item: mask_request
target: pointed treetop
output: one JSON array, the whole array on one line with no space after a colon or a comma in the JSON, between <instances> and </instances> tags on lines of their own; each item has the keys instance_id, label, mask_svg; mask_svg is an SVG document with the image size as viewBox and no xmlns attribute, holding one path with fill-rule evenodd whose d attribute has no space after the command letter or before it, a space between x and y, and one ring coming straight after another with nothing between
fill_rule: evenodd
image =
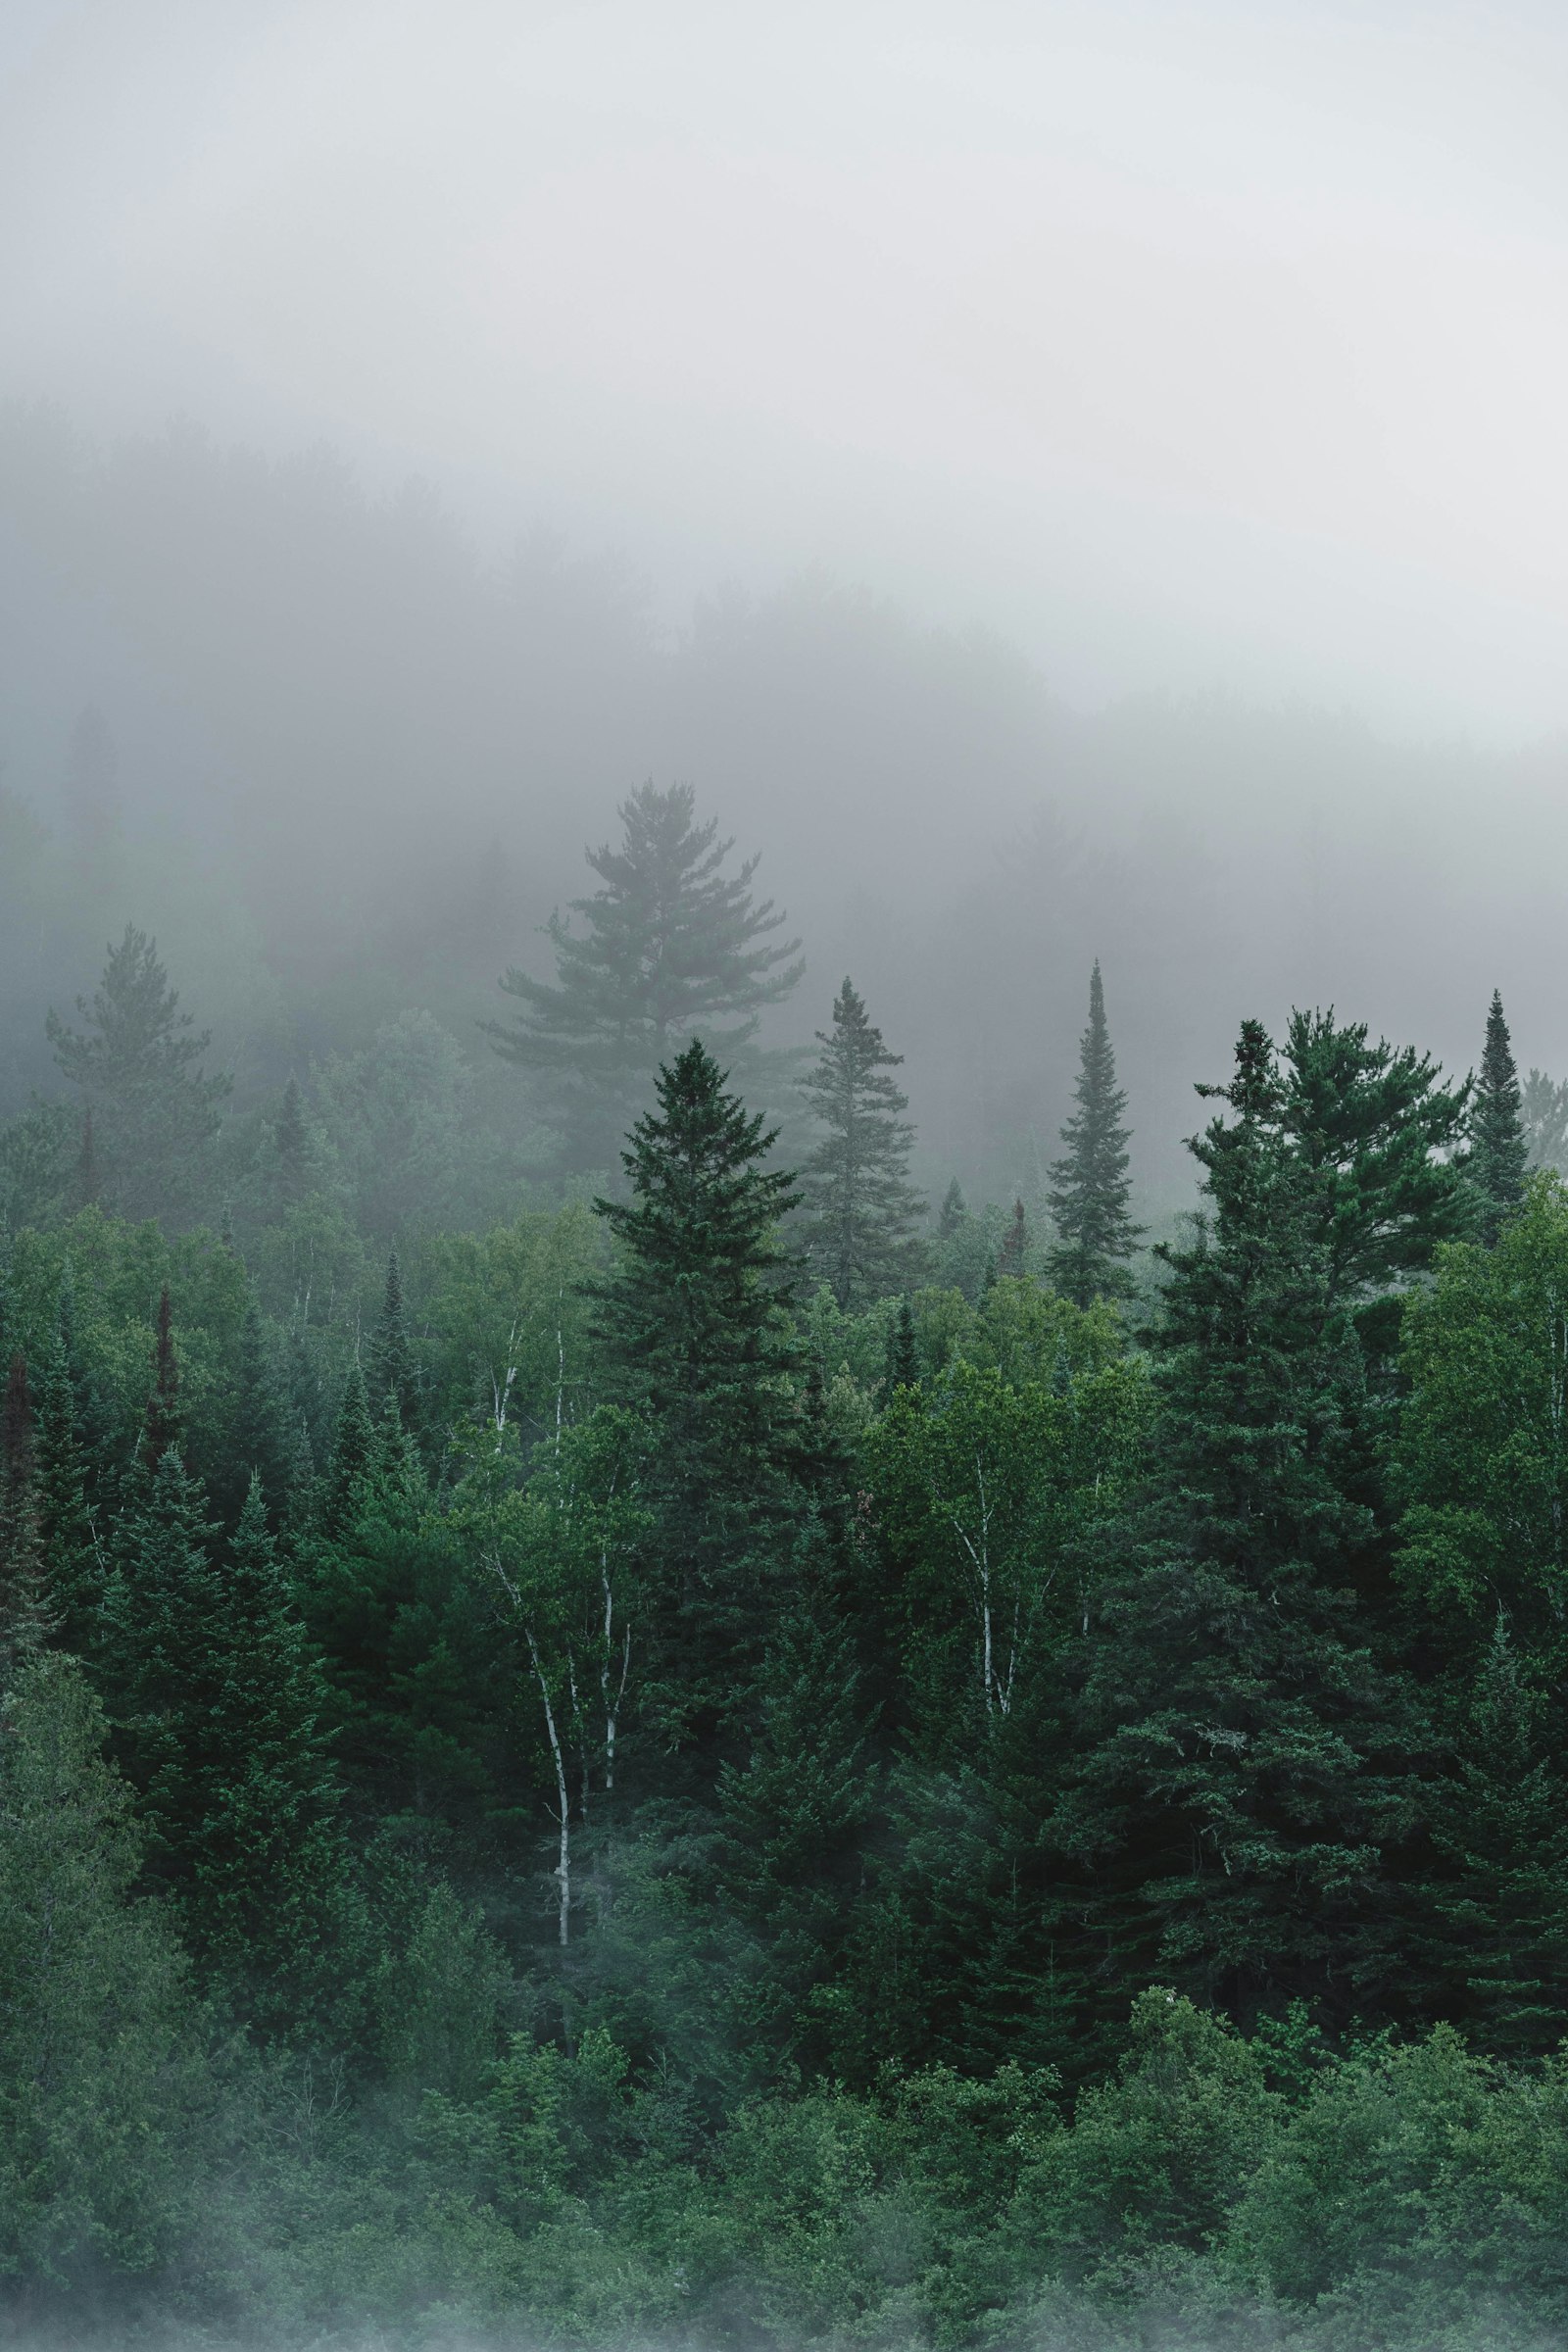
<instances>
[{"instance_id":1,"label":"pointed treetop","mask_svg":"<svg viewBox=\"0 0 1568 2352\"><path fill-rule=\"evenodd\" d=\"M1050 1279L1060 1293L1083 1308L1098 1298L1126 1297L1133 1288L1127 1265L1144 1231L1131 1220L1126 1095L1118 1088L1098 958L1091 973L1089 1021L1081 1041L1074 1111L1060 1131L1065 1152L1050 1169L1050 1202L1057 1238L1049 1262Z\"/></svg>"},{"instance_id":2,"label":"pointed treetop","mask_svg":"<svg viewBox=\"0 0 1568 2352\"><path fill-rule=\"evenodd\" d=\"M172 1335L172 1311L170 1288L166 1283L161 1291L154 1354L154 1376L145 1410L138 1455L143 1468L155 1473L170 1448L179 1448L182 1439L182 1420L178 1401L179 1372Z\"/></svg>"},{"instance_id":3,"label":"pointed treetop","mask_svg":"<svg viewBox=\"0 0 1568 2352\"><path fill-rule=\"evenodd\" d=\"M1500 993L1494 990L1488 1015L1485 1045L1470 1116L1470 1147L1467 1173L1480 1199L1483 1239L1494 1243L1502 1221L1522 1200L1528 1162L1528 1145L1523 1122L1521 1093Z\"/></svg>"}]
</instances>

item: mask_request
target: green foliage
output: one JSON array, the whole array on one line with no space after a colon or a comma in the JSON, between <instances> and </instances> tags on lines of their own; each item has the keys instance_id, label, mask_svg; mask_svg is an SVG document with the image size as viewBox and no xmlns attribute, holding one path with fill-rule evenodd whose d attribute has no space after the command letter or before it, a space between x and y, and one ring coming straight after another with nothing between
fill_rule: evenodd
<instances>
[{"instance_id":1,"label":"green foliage","mask_svg":"<svg viewBox=\"0 0 1568 2352\"><path fill-rule=\"evenodd\" d=\"M1466 1173L1479 1198L1482 1239L1494 1243L1505 1219L1517 1208L1522 1198L1530 1151L1523 1121L1521 1093L1499 992L1494 991L1488 1015L1484 1050L1469 1119Z\"/></svg>"},{"instance_id":2,"label":"green foliage","mask_svg":"<svg viewBox=\"0 0 1568 2352\"><path fill-rule=\"evenodd\" d=\"M1469 1086L1445 1087L1431 1057L1370 1041L1366 1024L1340 1024L1331 1008L1327 1013L1295 1011L1285 1037L1282 1125L1311 1182L1304 1209L1311 1237L1322 1252L1327 1298L1336 1304L1350 1304L1429 1266L1438 1246L1470 1234L1474 1203L1453 1155L1465 1132Z\"/></svg>"},{"instance_id":3,"label":"green foliage","mask_svg":"<svg viewBox=\"0 0 1568 2352\"><path fill-rule=\"evenodd\" d=\"M825 1134L805 1161L802 1180L808 1257L844 1311L861 1306L907 1282L913 1260L911 1233L924 1204L906 1178L912 1130L903 1118L908 1101L886 1073L904 1058L889 1052L848 976L833 1005L831 1033L816 1033L823 1052L803 1089L808 1107Z\"/></svg>"},{"instance_id":4,"label":"green foliage","mask_svg":"<svg viewBox=\"0 0 1568 2352\"><path fill-rule=\"evenodd\" d=\"M1552 1677L1560 1672L1568 1576L1564 1522L1568 1501L1568 1436L1562 1411L1568 1350L1568 1199L1555 1179L1543 1173L1531 1180L1523 1206L1502 1228L1493 1250L1458 1246L1443 1253L1432 1289L1407 1306L1402 1366L1410 1387L1396 1454L1401 1498L1399 1574L1441 1631L1450 1655L1476 1662L1502 1609L1523 1651Z\"/></svg>"},{"instance_id":5,"label":"green foliage","mask_svg":"<svg viewBox=\"0 0 1568 2352\"><path fill-rule=\"evenodd\" d=\"M1125 1093L1117 1085L1098 959L1091 975L1089 1022L1081 1041L1079 1076L1075 1088L1076 1109L1061 1131L1065 1153L1051 1168L1050 1201L1057 1239L1049 1260L1050 1278L1058 1291L1081 1308L1100 1298L1129 1296L1132 1282L1126 1264L1143 1234L1130 1214Z\"/></svg>"},{"instance_id":6,"label":"green foliage","mask_svg":"<svg viewBox=\"0 0 1568 2352\"><path fill-rule=\"evenodd\" d=\"M212 1040L208 1031L192 1034L192 1016L181 1012L152 938L129 923L119 945L111 945L101 983L91 999L76 1000L87 1028L74 1031L51 1011L47 1031L62 1072L79 1089L91 1117L97 1171L92 1198L131 1218L157 1215L176 1219L203 1204L203 1187L230 1083L225 1075L206 1076L200 1063Z\"/></svg>"},{"instance_id":7,"label":"green foliage","mask_svg":"<svg viewBox=\"0 0 1568 2352\"><path fill-rule=\"evenodd\" d=\"M1098 1612L1103 1635L1084 1655L1079 1721L1083 1751L1066 1816L1069 1840L1088 1872L1088 1908L1127 1968L1168 1966L1191 1992L1249 2011L1292 1993L1387 1980L1393 1943L1380 1856L1410 1816L1408 1702L1380 1668L1356 1620L1353 1577L1372 1528L1348 1479L1361 1357L1332 1300L1326 1252L1313 1236L1311 1177L1290 1146L1272 1047L1257 1023L1245 1023L1223 1114L1195 1142L1213 1210L1213 1230L1172 1252L1156 1376L1159 1397L1151 1479L1129 1517L1107 1530Z\"/></svg>"},{"instance_id":8,"label":"green foliage","mask_svg":"<svg viewBox=\"0 0 1568 2352\"><path fill-rule=\"evenodd\" d=\"M768 944L785 920L769 901L754 904L750 887L756 857L727 877L722 870L733 843L717 840L717 820L694 824L691 787L656 788L650 781L620 806L622 843L586 853L603 887L571 906L587 926L579 936L557 911L547 928L559 970L554 986L510 969L500 985L525 1008L516 1023L487 1024L500 1052L517 1065L540 1073L560 1110L575 1167L608 1167L620 1136L646 1108L658 1072L680 1039L700 1030L728 1057L743 1052L755 1034L760 1009L787 997L805 970L795 942Z\"/></svg>"},{"instance_id":9,"label":"green foliage","mask_svg":"<svg viewBox=\"0 0 1568 2352\"><path fill-rule=\"evenodd\" d=\"M176 1940L159 1907L134 1891L140 1853L126 1789L102 1756L103 1717L74 1660L42 1654L23 1667L6 1698L0 1733L0 2277L67 2284L109 2270L136 2275L168 2259L178 2232L191 2227L204 2084L198 2028Z\"/></svg>"},{"instance_id":10,"label":"green foliage","mask_svg":"<svg viewBox=\"0 0 1568 2352\"><path fill-rule=\"evenodd\" d=\"M712 1056L695 1040L658 1078L659 1110L636 1123L624 1160L632 1200L596 1202L618 1247L616 1270L598 1290L597 1331L607 1387L650 1424L655 1443L647 1495L655 1519L649 1547L656 1589L655 1672L672 1737L702 1736L737 1712L755 1657L777 1564L776 1534L790 1507L786 1473L793 1341L785 1317L788 1264L775 1237L776 1221L795 1203L794 1178L762 1166L774 1139L726 1088Z\"/></svg>"}]
</instances>

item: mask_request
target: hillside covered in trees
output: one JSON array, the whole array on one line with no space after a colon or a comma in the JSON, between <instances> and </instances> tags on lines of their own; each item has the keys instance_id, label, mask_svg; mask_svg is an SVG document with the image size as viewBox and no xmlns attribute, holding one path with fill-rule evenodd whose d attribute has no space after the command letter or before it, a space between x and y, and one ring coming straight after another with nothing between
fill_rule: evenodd
<instances>
[{"instance_id":1,"label":"hillside covered in trees","mask_svg":"<svg viewBox=\"0 0 1568 2352\"><path fill-rule=\"evenodd\" d=\"M1277 1037L1240 1016L1230 1068L1198 1073L1197 1211L1152 1233L1139 1186L1139 1104L1117 1074L1115 967L1083 970L1074 1102L1036 1188L990 1203L917 1184L896 1005L808 973L792 927L686 787L633 791L585 895L549 924L549 970L513 968L469 1006L482 1057L415 1009L271 1082L221 1066L150 934L131 921L19 1054L44 1075L0 1138L0 2302L37 2341L689 2343L712 2346L1541 2343L1568 2326L1568 1089L1515 1064L1502 1002L1479 1006L1469 1078L1332 1008L1298 1009Z\"/></svg>"}]
</instances>

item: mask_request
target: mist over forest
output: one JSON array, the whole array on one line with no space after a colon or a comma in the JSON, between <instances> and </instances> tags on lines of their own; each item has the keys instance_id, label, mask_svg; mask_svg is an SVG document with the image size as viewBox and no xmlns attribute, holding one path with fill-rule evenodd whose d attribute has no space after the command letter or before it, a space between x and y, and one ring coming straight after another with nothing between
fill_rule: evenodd
<instances>
[{"instance_id":1,"label":"mist over forest","mask_svg":"<svg viewBox=\"0 0 1568 2352\"><path fill-rule=\"evenodd\" d=\"M1566 28L1544 7L1216 0L798 0L788 12L555 0L12 0L0 40L0 2335L38 2352L1544 2352L1568 2343L1568 706Z\"/></svg>"},{"instance_id":2,"label":"mist over forest","mask_svg":"<svg viewBox=\"0 0 1568 2352\"><path fill-rule=\"evenodd\" d=\"M361 1050L384 1020L427 1010L489 1084L478 1027L509 965L548 972L547 916L589 886L582 847L612 834L616 805L639 781L689 782L804 938L808 987L772 1023L780 1043L806 1044L849 968L905 1053L923 1180L995 1195L1036 1190L1068 1102L1087 970L1098 955L1117 1003L1120 1062L1136 1110L1138 1182L1158 1214L1187 1201L1193 1082L1219 1072L1240 1004L1277 1024L1291 1005L1331 1003L1465 1069L1478 1054L1477 1006L1502 987L1525 1062L1568 1068L1552 909L1568 813L1560 741L1503 756L1452 740L1390 741L1346 711L1136 696L1094 713L1069 708L1024 656L990 634L937 630L853 584L807 576L761 595L722 582L671 626L628 558L575 550L542 531L493 551L426 487L373 496L329 446L264 456L187 425L100 446L58 412L13 409L0 435L0 589L11 655L3 711L9 892L52 906L48 934L14 916L6 928L5 1106L50 1079L42 1012L77 994L127 918L157 933L247 1102L322 1053Z\"/></svg>"}]
</instances>

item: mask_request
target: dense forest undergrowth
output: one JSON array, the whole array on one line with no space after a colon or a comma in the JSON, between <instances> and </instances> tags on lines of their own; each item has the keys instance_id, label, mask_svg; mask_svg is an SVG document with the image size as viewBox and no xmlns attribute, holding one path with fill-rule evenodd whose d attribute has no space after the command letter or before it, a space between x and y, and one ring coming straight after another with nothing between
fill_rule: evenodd
<instances>
[{"instance_id":1,"label":"dense forest undergrowth","mask_svg":"<svg viewBox=\"0 0 1568 2352\"><path fill-rule=\"evenodd\" d=\"M594 894L554 929L555 982L509 974L492 1037L539 1140L530 1177L454 1102L420 1020L238 1107L146 935L127 927L93 993L48 1025L62 1086L0 1131L0 2290L11 2328L33 2340L1336 2345L1542 2343L1568 2328L1567 1198L1555 1170L1568 1096L1536 1073L1521 1089L1497 1000L1470 1081L1329 1012L1297 1013L1277 1043L1248 1020L1194 1144L1202 1213L1152 1252L1135 1219L1127 1117L1097 966L1073 1111L1037 1198L980 1207L916 1194L897 1057L848 978L808 1054L760 1048L758 1020L800 986L798 949L681 790L633 794ZM747 1098L792 1103L782 1139Z\"/></svg>"}]
</instances>

